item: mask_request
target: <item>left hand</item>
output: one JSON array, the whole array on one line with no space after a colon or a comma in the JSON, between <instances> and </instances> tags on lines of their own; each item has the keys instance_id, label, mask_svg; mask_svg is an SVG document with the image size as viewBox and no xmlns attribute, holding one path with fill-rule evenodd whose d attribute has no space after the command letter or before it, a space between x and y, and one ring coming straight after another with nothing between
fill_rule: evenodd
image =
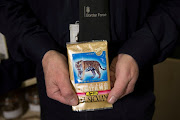
<instances>
[{"instance_id":1,"label":"left hand","mask_svg":"<svg viewBox=\"0 0 180 120\"><path fill-rule=\"evenodd\" d=\"M133 57L129 56L131 55L123 54L119 54L118 57L114 58L110 66L110 71L111 85L112 89L110 93L109 92L108 101L109 103L113 104L119 99L117 98L121 98L128 94L133 92L134 90L135 84L138 78L139 74L139 69L137 64Z\"/></svg>"},{"instance_id":2,"label":"left hand","mask_svg":"<svg viewBox=\"0 0 180 120\"><path fill-rule=\"evenodd\" d=\"M74 106L78 104L78 98L74 90L73 90L71 82L69 77L69 73L67 61L66 57L62 54L54 50L49 50L51 51L46 52L42 60L43 69L45 77L45 81L47 96L52 99L56 100L62 103L67 105Z\"/></svg>"}]
</instances>

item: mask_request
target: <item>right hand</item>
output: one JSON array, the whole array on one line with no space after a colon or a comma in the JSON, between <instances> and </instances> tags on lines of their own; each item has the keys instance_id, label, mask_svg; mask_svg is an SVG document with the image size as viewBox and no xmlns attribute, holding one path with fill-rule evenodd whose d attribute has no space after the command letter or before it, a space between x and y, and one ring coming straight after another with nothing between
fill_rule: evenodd
<instances>
[{"instance_id":1,"label":"right hand","mask_svg":"<svg viewBox=\"0 0 180 120\"><path fill-rule=\"evenodd\" d=\"M44 56L42 60L42 64L45 77L46 90L47 94L48 97L58 101L64 104L71 105L69 106L74 106L78 104L78 100L77 96L72 88L72 87L69 76L68 66L66 57L62 54L54 50L49 50Z\"/></svg>"},{"instance_id":2,"label":"right hand","mask_svg":"<svg viewBox=\"0 0 180 120\"><path fill-rule=\"evenodd\" d=\"M123 97L133 92L134 90L135 85L139 75L139 70L138 65L134 58L131 56L127 54L119 54L118 57L115 57L112 62L110 66L110 70L111 84L112 89L110 93L109 92L108 101L109 103L114 104L118 99Z\"/></svg>"}]
</instances>

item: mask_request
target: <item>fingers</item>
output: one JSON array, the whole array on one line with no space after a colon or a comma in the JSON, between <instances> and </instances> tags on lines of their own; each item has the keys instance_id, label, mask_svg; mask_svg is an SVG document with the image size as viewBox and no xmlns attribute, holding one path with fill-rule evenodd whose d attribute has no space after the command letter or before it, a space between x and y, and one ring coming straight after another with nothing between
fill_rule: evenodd
<instances>
[{"instance_id":1,"label":"fingers","mask_svg":"<svg viewBox=\"0 0 180 120\"><path fill-rule=\"evenodd\" d=\"M78 100L77 96L72 88L70 81L68 78L68 77L65 76L65 77L62 76L56 83L52 82L51 81L51 85L46 85L46 88L48 97L49 97L62 103L65 104L69 105L74 106L78 104Z\"/></svg>"},{"instance_id":2,"label":"fingers","mask_svg":"<svg viewBox=\"0 0 180 120\"><path fill-rule=\"evenodd\" d=\"M126 80L130 82L124 82L126 81L122 82L119 80L120 82L117 81L117 79L114 85L114 86L109 94L108 101L109 103L114 104L118 99L123 97L133 92L134 90L135 84L135 80Z\"/></svg>"},{"instance_id":3,"label":"fingers","mask_svg":"<svg viewBox=\"0 0 180 120\"><path fill-rule=\"evenodd\" d=\"M112 89L114 87L115 79L116 81L115 74L114 72L110 70L110 84Z\"/></svg>"},{"instance_id":4,"label":"fingers","mask_svg":"<svg viewBox=\"0 0 180 120\"><path fill-rule=\"evenodd\" d=\"M124 94L123 94L117 99L120 99L129 94L133 92L134 91L135 83L134 84L133 80L131 80L124 91L125 91Z\"/></svg>"},{"instance_id":5,"label":"fingers","mask_svg":"<svg viewBox=\"0 0 180 120\"><path fill-rule=\"evenodd\" d=\"M68 67L67 62L65 56L55 51L50 51L48 52L47 52L43 59L43 68L45 76L45 80L47 96L64 104L70 105L74 105L73 106L78 104L78 100L77 96L72 88L72 86L69 77Z\"/></svg>"},{"instance_id":6,"label":"fingers","mask_svg":"<svg viewBox=\"0 0 180 120\"><path fill-rule=\"evenodd\" d=\"M125 93L128 86L129 81L126 76L127 75L121 74L121 76L117 76L117 78L115 82L114 86L109 94L108 98L108 102L112 104L114 104L118 99L119 98L125 94L123 93Z\"/></svg>"},{"instance_id":7,"label":"fingers","mask_svg":"<svg viewBox=\"0 0 180 120\"><path fill-rule=\"evenodd\" d=\"M127 87L124 94L121 96L121 98L133 92L134 91L135 83L136 80L131 80L127 86Z\"/></svg>"},{"instance_id":8,"label":"fingers","mask_svg":"<svg viewBox=\"0 0 180 120\"><path fill-rule=\"evenodd\" d=\"M61 77L60 81L58 83L58 87L60 88L61 96L63 99L61 101L62 103L70 105L74 105L73 106L78 104L78 99L76 94L72 88L71 82L70 81L69 76L63 76L65 77Z\"/></svg>"},{"instance_id":9,"label":"fingers","mask_svg":"<svg viewBox=\"0 0 180 120\"><path fill-rule=\"evenodd\" d=\"M117 58L119 57L115 57L112 61L110 67L110 84L112 89L114 86L114 84L116 79L115 74L116 68Z\"/></svg>"},{"instance_id":10,"label":"fingers","mask_svg":"<svg viewBox=\"0 0 180 120\"><path fill-rule=\"evenodd\" d=\"M115 68L113 66L110 72L111 84L115 83L114 84L114 85L115 86L111 85L113 87L110 93L109 92L108 101L109 103L114 104L117 100L117 99L121 98L130 93L134 91L135 84L137 80L139 75L139 71L138 66L136 62L131 56L124 54L122 54L118 55L118 61L116 57L114 61L113 63L112 61L112 66L116 65Z\"/></svg>"}]
</instances>

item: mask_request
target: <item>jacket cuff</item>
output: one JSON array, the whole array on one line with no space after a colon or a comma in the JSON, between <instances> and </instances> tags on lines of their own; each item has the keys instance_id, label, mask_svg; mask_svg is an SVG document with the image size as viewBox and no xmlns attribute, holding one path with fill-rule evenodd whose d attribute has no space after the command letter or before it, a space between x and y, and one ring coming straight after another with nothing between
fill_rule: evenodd
<instances>
[{"instance_id":1,"label":"jacket cuff","mask_svg":"<svg viewBox=\"0 0 180 120\"><path fill-rule=\"evenodd\" d=\"M122 54L127 54L133 57L137 63L140 70L141 69L142 69L148 65L153 65L154 61L153 63L154 60L158 55L159 54L158 51L159 48L157 42L149 28L146 26L134 33L131 38L127 40L119 50L119 54L124 53Z\"/></svg>"},{"instance_id":2,"label":"jacket cuff","mask_svg":"<svg viewBox=\"0 0 180 120\"><path fill-rule=\"evenodd\" d=\"M25 54L25 56L32 60L33 62L37 63L41 63L42 61L42 59L46 52L50 50L55 50L59 52L63 52L62 51L59 47L57 42L56 44L56 41L51 38L48 34L44 33L40 33L36 34L33 35L29 36L28 36L24 38L23 46L23 50Z\"/></svg>"}]
</instances>

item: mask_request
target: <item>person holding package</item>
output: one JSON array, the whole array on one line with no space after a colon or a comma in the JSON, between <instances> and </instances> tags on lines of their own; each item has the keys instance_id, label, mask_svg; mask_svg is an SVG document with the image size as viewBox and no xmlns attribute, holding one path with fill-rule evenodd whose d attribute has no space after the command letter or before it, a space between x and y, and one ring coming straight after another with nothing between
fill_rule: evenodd
<instances>
[{"instance_id":1,"label":"person holding package","mask_svg":"<svg viewBox=\"0 0 180 120\"><path fill-rule=\"evenodd\" d=\"M74 23L78 20L79 17L78 0L5 0L1 0L4 6L3 13L7 27L2 30L6 36L11 56L18 61L22 61L26 59L32 59L37 65L37 75L41 106L41 116L42 120L57 120L61 119L70 120L110 120L151 120L153 115L155 98L153 92L153 65L164 60L172 50L178 38L180 23L180 0L109 0L110 12L111 39L109 44L111 78L113 85L111 92L109 93L108 102L113 104L114 108L109 110L105 110L86 112L72 112L71 106L78 104L77 96L73 90L70 83L66 53L66 42L69 42L69 24Z\"/></svg>"}]
</instances>

